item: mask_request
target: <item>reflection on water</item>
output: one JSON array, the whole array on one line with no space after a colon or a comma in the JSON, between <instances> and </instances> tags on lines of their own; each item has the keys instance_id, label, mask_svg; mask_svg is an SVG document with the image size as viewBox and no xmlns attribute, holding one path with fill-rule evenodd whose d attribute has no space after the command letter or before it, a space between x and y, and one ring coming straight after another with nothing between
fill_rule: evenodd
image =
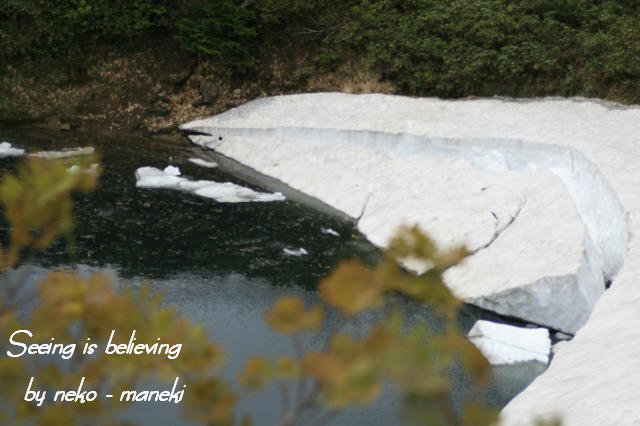
<instances>
[{"instance_id":1,"label":"reflection on water","mask_svg":"<svg viewBox=\"0 0 640 426\"><path fill-rule=\"evenodd\" d=\"M100 188L93 194L76 198L76 256L71 260L63 243L58 244L39 258L34 278L48 268L80 264L83 271L99 269L129 280L136 286L144 278L151 279L153 289L164 291L168 303L178 306L184 314L205 325L214 340L225 347L228 357L225 375L232 380L247 359L254 353L273 355L294 352L289 341L266 327L262 319L263 311L280 295L295 293L310 302L315 301L314 284L340 260L355 255L374 263L379 253L348 224L291 201L267 203L222 204L192 195L168 190L136 189L134 171L141 166L164 167L169 164L179 165L184 175L196 179L242 182L217 169L203 168L187 161L193 156L188 145L180 146L143 140L124 140L73 134L48 134L42 131L0 130L0 138L26 150L55 149L65 146L95 146L102 156L104 171ZM544 369L539 363L494 369L494 381L483 397L493 405L502 407ZM352 410L337 417L331 424L398 424L399 400L388 390L377 403L370 407ZM242 400L238 413L251 413L257 425L274 424L281 409L276 393L272 389ZM171 425L183 423L175 406L140 402L127 415L142 424ZM403 301L411 322L437 325L427 308ZM455 389L454 404L469 396L468 385L461 374L452 372ZM468 330L475 319L486 314L466 306L461 314L461 327ZM304 247L309 254L301 257L287 256L282 250L288 248ZM322 232L322 228L331 228L340 233L338 237ZM11 168L16 162L3 160L2 167ZM319 341L307 340L306 345L317 345ZM6 224L1 237L6 240Z\"/></svg>"}]
</instances>

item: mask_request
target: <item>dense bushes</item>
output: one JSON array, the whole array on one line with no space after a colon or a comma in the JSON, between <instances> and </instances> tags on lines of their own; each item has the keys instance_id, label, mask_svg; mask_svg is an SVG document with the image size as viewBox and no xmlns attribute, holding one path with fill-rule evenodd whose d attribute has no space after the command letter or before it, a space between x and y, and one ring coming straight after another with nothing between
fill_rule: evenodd
<instances>
[{"instance_id":1,"label":"dense bushes","mask_svg":"<svg viewBox=\"0 0 640 426\"><path fill-rule=\"evenodd\" d=\"M214 57L222 60L235 71L244 71L250 68L253 64L252 56L249 47L254 41L257 35L255 27L255 14L251 11L237 6L230 0L220 0L212 2L198 3L184 13L184 17L179 18L176 25L177 31L176 37L184 49L195 54Z\"/></svg>"},{"instance_id":2,"label":"dense bushes","mask_svg":"<svg viewBox=\"0 0 640 426\"><path fill-rule=\"evenodd\" d=\"M634 0L278 0L113 0L5 0L0 7L0 62L32 55L66 55L85 52L100 44L117 45L161 31L179 42L182 48L200 56L212 56L233 71L246 71L257 68L258 61L283 51L313 59L305 68L307 73L335 68L348 57L381 74L407 94L453 97L472 95L585 95L640 102L640 3Z\"/></svg>"},{"instance_id":3,"label":"dense bushes","mask_svg":"<svg viewBox=\"0 0 640 426\"><path fill-rule=\"evenodd\" d=\"M352 8L350 17L356 24L348 38L351 47L360 51L370 65L381 71L408 93L448 96L483 95L497 94L523 96L554 94L568 95L581 94L606 97L618 91L617 97L640 102L640 3L631 1L563 0L452 0L418 0L398 2L387 0L364 0Z\"/></svg>"},{"instance_id":4,"label":"dense bushes","mask_svg":"<svg viewBox=\"0 0 640 426\"><path fill-rule=\"evenodd\" d=\"M189 1L163 0L6 0L0 7L0 61L45 55L63 57L73 60L91 53L97 46L108 45L118 47L144 37L161 33L175 37L184 49L195 54L223 58L224 62L235 70L245 70L253 63L250 48L256 36L255 12L240 7L231 0L195 0Z\"/></svg>"},{"instance_id":5,"label":"dense bushes","mask_svg":"<svg viewBox=\"0 0 640 426\"><path fill-rule=\"evenodd\" d=\"M116 45L127 41L158 25L167 10L155 0L3 0L0 10L0 51L5 60L41 55L66 56L81 54L101 43L112 43Z\"/></svg>"}]
</instances>

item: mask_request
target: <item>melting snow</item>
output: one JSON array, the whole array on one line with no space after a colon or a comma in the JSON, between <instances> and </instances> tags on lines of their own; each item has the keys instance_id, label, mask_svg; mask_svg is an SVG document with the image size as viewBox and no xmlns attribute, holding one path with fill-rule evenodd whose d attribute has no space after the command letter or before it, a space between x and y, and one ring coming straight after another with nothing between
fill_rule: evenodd
<instances>
[{"instance_id":1,"label":"melting snow","mask_svg":"<svg viewBox=\"0 0 640 426\"><path fill-rule=\"evenodd\" d=\"M304 248L294 249L284 248L283 250L285 254L291 256L300 257L308 254L308 253Z\"/></svg>"},{"instance_id":2,"label":"melting snow","mask_svg":"<svg viewBox=\"0 0 640 426\"><path fill-rule=\"evenodd\" d=\"M547 364L549 357L551 343L548 330L544 328L522 328L504 324L490 322L485 320L478 320L468 334L469 338L488 360L493 365L500 365L531 361L537 361Z\"/></svg>"},{"instance_id":3,"label":"melting snow","mask_svg":"<svg viewBox=\"0 0 640 426\"><path fill-rule=\"evenodd\" d=\"M189 161L197 165L208 168L214 168L218 166L219 165L215 162L211 161L207 161L203 159L199 158L190 158Z\"/></svg>"},{"instance_id":4,"label":"melting snow","mask_svg":"<svg viewBox=\"0 0 640 426\"><path fill-rule=\"evenodd\" d=\"M43 151L29 154L29 156L42 158L49 159L58 159L71 157L78 156L88 155L92 154L96 150L92 147L80 147L76 148L72 148L59 151Z\"/></svg>"},{"instance_id":5,"label":"melting snow","mask_svg":"<svg viewBox=\"0 0 640 426\"><path fill-rule=\"evenodd\" d=\"M205 180L194 181L175 175L180 173L178 168L169 165L164 171L151 167L142 167L136 170L136 186L142 188L166 188L190 192L203 197L211 198L219 202L231 203L250 202L262 202L281 201L285 199L284 195L280 193L263 193L228 182L223 183Z\"/></svg>"},{"instance_id":6,"label":"melting snow","mask_svg":"<svg viewBox=\"0 0 640 426\"><path fill-rule=\"evenodd\" d=\"M558 416L566 426L638 424L640 409L636 396L640 394L640 328L635 326L640 320L638 301L638 277L640 273L640 240L629 235L640 235L640 201L639 180L640 108L584 99L545 99L523 100L486 99L451 101L378 95L314 94L265 98L214 117L186 124L182 128L213 135L198 141L203 146L219 149L213 142L217 136L241 136L253 138L294 139L365 147L371 151L458 157L483 170L505 170L546 169L555 174L566 188L585 227L583 250L590 252L578 275L589 272L589 264L600 264L606 280L613 280L612 287L599 298L588 320L570 342L561 344L548 369L503 409L500 423L507 425L533 425L536 418ZM542 270L539 285L529 288L544 300L563 300L568 311L576 309L570 290L581 291L576 281L562 288L549 286L545 279L561 280L562 276L544 276L545 266L556 262L560 256L553 250L548 250L531 259L531 268ZM514 227L510 227L490 249L514 254L527 248L527 238L506 244ZM514 291L503 299L516 310L528 308L522 292ZM550 219L548 215L536 215L529 226L532 234L540 233L538 225ZM330 151L322 157L313 157L315 163L330 164L341 157ZM362 199L357 192L358 201L351 205L337 198L357 216L362 210ZM274 163L270 151L265 151L265 169ZM354 177L341 171L338 178L359 183ZM478 191L493 191L493 186L480 185ZM295 188L308 193L315 187ZM491 281L495 277L489 273L483 280ZM244 156L238 155L234 159L244 163ZM360 158L361 164L370 160L368 156ZM469 221L483 220L478 217L468 217ZM525 210L516 223L525 218ZM516 276L527 271L515 270ZM558 236L562 238L563 230L558 229Z\"/></svg>"},{"instance_id":7,"label":"melting snow","mask_svg":"<svg viewBox=\"0 0 640 426\"><path fill-rule=\"evenodd\" d=\"M330 228L323 228L325 227L321 228L321 232L324 234L332 235L338 237L341 235L336 231Z\"/></svg>"},{"instance_id":8,"label":"melting snow","mask_svg":"<svg viewBox=\"0 0 640 426\"><path fill-rule=\"evenodd\" d=\"M15 157L23 155L26 152L22 149L12 147L11 143L5 141L5 142L0 143L0 158L13 157Z\"/></svg>"}]
</instances>

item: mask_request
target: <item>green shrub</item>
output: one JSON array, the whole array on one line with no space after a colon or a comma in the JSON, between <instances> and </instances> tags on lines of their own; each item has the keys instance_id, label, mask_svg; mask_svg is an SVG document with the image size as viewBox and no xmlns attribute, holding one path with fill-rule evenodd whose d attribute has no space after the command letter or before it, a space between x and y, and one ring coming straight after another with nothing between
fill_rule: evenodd
<instances>
[{"instance_id":1,"label":"green shrub","mask_svg":"<svg viewBox=\"0 0 640 426\"><path fill-rule=\"evenodd\" d=\"M605 97L621 83L634 92L630 95L633 99L640 100L638 48L640 39L640 18L638 2L579 0L522 0L518 1L496 0L418 0L399 2L388 0L363 0L351 10L350 18L355 24L344 39L364 56L367 62L401 87L404 92L452 97L472 95L505 95L524 96L554 94L564 95L587 94Z\"/></svg>"},{"instance_id":2,"label":"green shrub","mask_svg":"<svg viewBox=\"0 0 640 426\"><path fill-rule=\"evenodd\" d=\"M245 71L253 65L251 46L257 35L255 28L255 14L234 4L231 0L220 0L216 1L197 3L194 7L187 11L187 15L178 20L176 25L177 31L176 37L184 49L193 53L222 59L224 63L237 71Z\"/></svg>"},{"instance_id":3,"label":"green shrub","mask_svg":"<svg viewBox=\"0 0 640 426\"><path fill-rule=\"evenodd\" d=\"M0 48L6 59L18 57L43 55L56 56L67 56L79 53L100 43L110 43L119 44L137 36L158 24L159 20L165 12L165 8L151 0L5 0L0 8Z\"/></svg>"},{"instance_id":4,"label":"green shrub","mask_svg":"<svg viewBox=\"0 0 640 426\"><path fill-rule=\"evenodd\" d=\"M513 96L576 95L594 96L628 102L640 102L640 2L635 0L256 0L5 0L0 3L0 64L35 56L86 59L87 53L99 46L116 47L159 31L174 37L183 49L196 55L215 58L221 65L241 73L257 67L259 61L275 57L282 53L298 66L303 57L319 73L336 70L347 61L361 64L395 84L403 94L450 97L508 95Z\"/></svg>"}]
</instances>

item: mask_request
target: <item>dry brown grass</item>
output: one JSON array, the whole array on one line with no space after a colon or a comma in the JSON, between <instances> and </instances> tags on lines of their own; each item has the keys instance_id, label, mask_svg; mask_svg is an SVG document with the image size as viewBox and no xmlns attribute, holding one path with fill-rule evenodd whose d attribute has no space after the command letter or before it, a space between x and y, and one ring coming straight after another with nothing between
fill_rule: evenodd
<instances>
[{"instance_id":1,"label":"dry brown grass","mask_svg":"<svg viewBox=\"0 0 640 426\"><path fill-rule=\"evenodd\" d=\"M213 115L256 98L273 95L307 92L334 91L350 93L396 93L395 85L381 79L378 75L350 62L331 72L313 73L303 79L298 72L307 65L308 58L274 57L257 76L243 80L233 79L231 75L218 69L214 62L202 61L185 80L178 85L166 77L190 69L186 62L174 61L170 63L172 69L167 69L162 59L154 58L148 51L124 56L117 56L103 59L89 68L84 82L66 83L54 78L20 78L13 82L10 95L33 117L57 117L50 123L61 123L60 117L65 117L62 121L71 122L72 127L110 131L125 132L138 129L156 133L174 133L180 124L198 118ZM217 84L219 96L212 105L200 104L199 86L205 78L213 80Z\"/></svg>"},{"instance_id":2,"label":"dry brown grass","mask_svg":"<svg viewBox=\"0 0 640 426\"><path fill-rule=\"evenodd\" d=\"M396 93L396 87L390 82L386 81L382 81L381 76L368 70L363 67L349 63L340 67L334 72L314 76L308 80L308 90L313 92L324 91L335 91L347 93L378 93L391 94Z\"/></svg>"}]
</instances>

